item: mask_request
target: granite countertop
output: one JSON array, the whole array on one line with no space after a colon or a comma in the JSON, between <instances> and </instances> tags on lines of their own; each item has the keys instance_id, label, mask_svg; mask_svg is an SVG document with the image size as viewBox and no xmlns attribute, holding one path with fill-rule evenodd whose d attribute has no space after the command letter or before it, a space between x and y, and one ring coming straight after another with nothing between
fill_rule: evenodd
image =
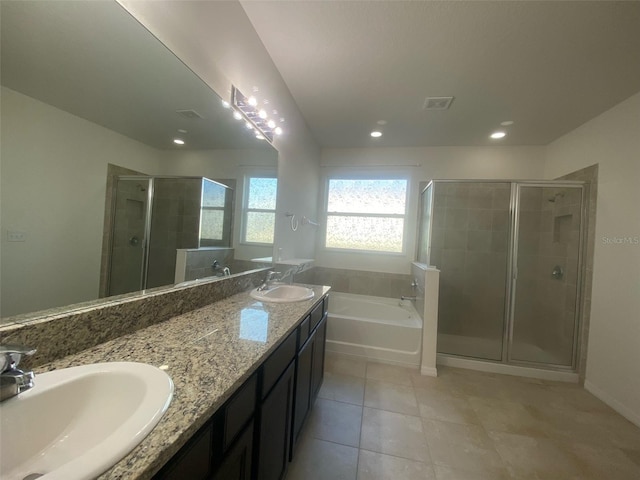
<instances>
[{"instance_id":1,"label":"granite countertop","mask_svg":"<svg viewBox=\"0 0 640 480\"><path fill-rule=\"evenodd\" d=\"M100 476L99 480L114 479L149 480L191 437L257 368L331 287L307 285L314 290L314 298L306 301L290 303L265 303L252 299L247 292L234 295L212 304L36 368L36 373L85 364L115 361L130 361L146 363L165 369L174 382L175 388L173 399L167 411L154 429L141 443L116 465Z\"/></svg>"}]
</instances>

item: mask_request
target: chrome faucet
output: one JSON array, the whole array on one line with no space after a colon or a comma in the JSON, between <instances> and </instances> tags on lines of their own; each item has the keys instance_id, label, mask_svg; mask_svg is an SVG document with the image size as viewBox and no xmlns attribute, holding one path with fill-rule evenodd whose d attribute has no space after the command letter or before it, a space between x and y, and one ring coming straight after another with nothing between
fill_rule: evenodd
<instances>
[{"instance_id":1,"label":"chrome faucet","mask_svg":"<svg viewBox=\"0 0 640 480\"><path fill-rule=\"evenodd\" d=\"M215 271L221 271L223 276L229 276L231 275L229 267L220 265L219 261L215 259L212 265L212 269Z\"/></svg>"},{"instance_id":2,"label":"chrome faucet","mask_svg":"<svg viewBox=\"0 0 640 480\"><path fill-rule=\"evenodd\" d=\"M37 350L23 346L6 344L8 345L0 345L0 402L12 397L16 396L22 392L33 387L35 374L31 371L27 372L17 369L17 367L23 355L33 355Z\"/></svg>"},{"instance_id":3,"label":"chrome faucet","mask_svg":"<svg viewBox=\"0 0 640 480\"><path fill-rule=\"evenodd\" d=\"M263 283L256 289L259 291L263 291L268 290L271 288L271 284L275 281L279 280L281 277L280 278L281 273L280 272L272 271L268 271L265 279Z\"/></svg>"}]
</instances>

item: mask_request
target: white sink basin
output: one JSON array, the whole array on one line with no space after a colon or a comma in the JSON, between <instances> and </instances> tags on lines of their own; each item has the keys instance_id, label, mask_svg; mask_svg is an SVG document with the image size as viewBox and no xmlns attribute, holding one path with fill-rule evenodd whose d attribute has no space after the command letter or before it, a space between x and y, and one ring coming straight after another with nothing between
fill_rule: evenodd
<instances>
[{"instance_id":1,"label":"white sink basin","mask_svg":"<svg viewBox=\"0 0 640 480\"><path fill-rule=\"evenodd\" d=\"M277 285L277 284L266 290L261 291L256 288L250 292L250 296L255 299L266 302L283 303L295 302L310 299L314 297L314 291L306 287L295 285Z\"/></svg>"},{"instance_id":2,"label":"white sink basin","mask_svg":"<svg viewBox=\"0 0 640 480\"><path fill-rule=\"evenodd\" d=\"M93 479L111 467L126 455L153 429L169 406L173 393L173 382L164 371L147 364L127 362L113 362L74 367L36 375L33 388L5 401L0 404L0 480L40 479L45 480L68 480Z\"/></svg>"}]
</instances>

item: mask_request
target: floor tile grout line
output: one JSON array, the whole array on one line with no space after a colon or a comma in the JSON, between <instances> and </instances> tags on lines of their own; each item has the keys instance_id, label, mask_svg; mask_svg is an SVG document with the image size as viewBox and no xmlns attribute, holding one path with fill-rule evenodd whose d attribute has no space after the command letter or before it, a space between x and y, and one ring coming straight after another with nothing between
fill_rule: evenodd
<instances>
[{"instance_id":1,"label":"floor tile grout line","mask_svg":"<svg viewBox=\"0 0 640 480\"><path fill-rule=\"evenodd\" d=\"M421 463L425 465L429 465L433 466L437 464L431 460L431 456L429 462L424 461L401 456L396 454L381 452L364 448L359 448L359 450L376 454L395 458L403 460L406 460L417 463Z\"/></svg>"}]
</instances>

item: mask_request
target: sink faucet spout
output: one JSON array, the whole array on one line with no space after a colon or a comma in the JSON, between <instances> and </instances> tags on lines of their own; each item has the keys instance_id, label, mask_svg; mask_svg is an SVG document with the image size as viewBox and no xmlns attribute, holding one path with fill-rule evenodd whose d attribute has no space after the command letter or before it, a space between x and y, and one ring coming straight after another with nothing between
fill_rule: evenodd
<instances>
[{"instance_id":1,"label":"sink faucet spout","mask_svg":"<svg viewBox=\"0 0 640 480\"><path fill-rule=\"evenodd\" d=\"M0 402L12 397L16 396L22 392L31 388L34 386L34 372L25 372L17 368L22 355L32 355L37 350L17 345L0 345Z\"/></svg>"}]
</instances>

